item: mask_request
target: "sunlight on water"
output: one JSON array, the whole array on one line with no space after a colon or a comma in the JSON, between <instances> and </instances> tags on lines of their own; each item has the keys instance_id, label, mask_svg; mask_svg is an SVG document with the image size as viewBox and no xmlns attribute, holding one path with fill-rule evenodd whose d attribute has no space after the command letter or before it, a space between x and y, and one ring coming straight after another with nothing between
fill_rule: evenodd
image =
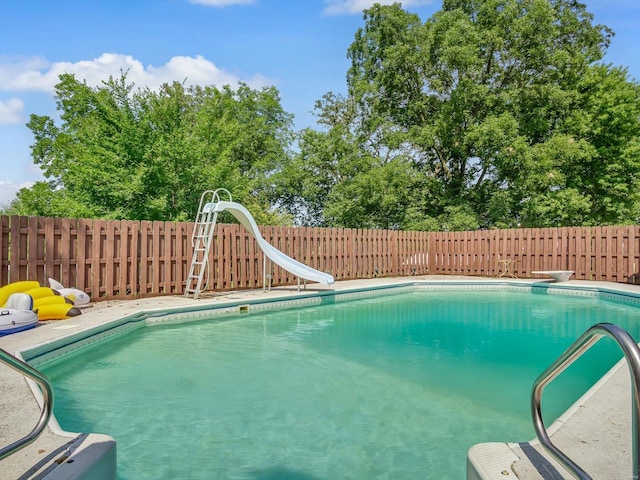
<instances>
[{"instance_id":1,"label":"sunlight on water","mask_svg":"<svg viewBox=\"0 0 640 480\"><path fill-rule=\"evenodd\" d=\"M117 439L119 479L441 479L465 478L466 449L476 443L495 441L526 441L533 437L529 408L529 394L534 379L588 327L603 320L620 325L637 338L636 308L590 298L501 291L420 291L315 307L239 316L222 320L151 326L94 346L71 358L42 368L55 384L57 418L65 430L108 433ZM621 356L611 341L605 340L545 390L545 413L550 423Z\"/></svg>"}]
</instances>

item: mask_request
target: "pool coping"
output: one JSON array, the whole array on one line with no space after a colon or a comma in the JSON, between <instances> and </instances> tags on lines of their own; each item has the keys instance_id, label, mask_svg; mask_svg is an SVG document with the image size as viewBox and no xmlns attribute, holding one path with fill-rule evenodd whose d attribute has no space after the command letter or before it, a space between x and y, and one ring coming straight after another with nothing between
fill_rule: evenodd
<instances>
[{"instance_id":1,"label":"pool coping","mask_svg":"<svg viewBox=\"0 0 640 480\"><path fill-rule=\"evenodd\" d=\"M0 338L0 345L18 357L38 365L51 361L46 355L54 345L58 355L66 355L69 351L76 350L78 342L88 341L102 341L105 335L116 335L147 322L158 322L171 317L171 321L182 321L174 318L178 308L181 315L192 315L187 320L210 314L212 309L221 314L238 313L241 308L255 310L288 304L298 306L326 301L347 300L358 296L373 295L384 290L425 286L433 289L458 287L479 289L483 288L510 287L522 288L533 287L552 293L570 293L609 296L640 304L640 288L632 285L603 282L571 281L558 283L545 279L500 279L481 277L441 277L422 276L338 282L329 288L313 285L312 289L296 291L290 287L275 288L268 292L258 291L237 292L196 300L179 297L160 297L122 302L130 305L129 312L119 308L87 311L93 317L85 329L75 324L46 324L46 335L35 335L41 327ZM471 450L468 465L475 462L478 472L483 470L482 463L485 457L492 457L504 479L504 467L521 479L543 478L532 471L518 444L496 442L478 446L474 453L485 452L474 456ZM615 368L604 377L548 428L555 436L581 409L581 405L589 401L604 385L615 377ZM64 431L54 418L49 426L47 452L52 449L51 444L67 445L80 435ZM27 472L32 453L21 460L16 472ZM34 397L38 403L39 391L35 388L29 391L33 403ZM7 461L20 456L16 454L0 462L0 468L4 468ZM109 443L109 436L100 436L97 443ZM493 476L470 476L468 467L468 478L489 479ZM24 408L33 412L33 405ZM529 441L532 445L536 446L536 441ZM25 480L34 477L22 476ZM7 344L17 348L6 348ZM149 309L153 304L160 305ZM7 380L0 376L3 383Z\"/></svg>"}]
</instances>

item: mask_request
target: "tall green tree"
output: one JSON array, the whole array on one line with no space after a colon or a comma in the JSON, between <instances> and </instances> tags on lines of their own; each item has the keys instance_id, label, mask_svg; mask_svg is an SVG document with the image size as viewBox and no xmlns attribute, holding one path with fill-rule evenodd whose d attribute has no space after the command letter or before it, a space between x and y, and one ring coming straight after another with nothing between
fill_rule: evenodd
<instances>
[{"instance_id":1,"label":"tall green tree","mask_svg":"<svg viewBox=\"0 0 640 480\"><path fill-rule=\"evenodd\" d=\"M299 223L310 225L361 228L400 228L404 226L405 210L409 208L412 193L418 181L407 156L390 149L384 138L361 135L361 123L366 120L352 99L329 93L315 105L321 130L306 129L301 132L299 138L299 150L292 162L274 177L276 192L282 206L292 213Z\"/></svg>"},{"instance_id":2,"label":"tall green tree","mask_svg":"<svg viewBox=\"0 0 640 480\"><path fill-rule=\"evenodd\" d=\"M12 209L23 214L159 220L189 220L194 219L201 192L223 186L253 211L260 222L277 223L289 220L271 207L269 176L288 162L292 137L292 116L282 109L277 89L270 87L257 91L243 84L236 88L194 87L186 88L180 83L165 84L157 91L134 88L123 73L118 79L111 78L99 87L93 89L69 74L63 74L55 89L60 120L57 124L51 117L32 115L28 125L36 138L31 150L35 163L40 166L47 181L20 192Z\"/></svg>"},{"instance_id":3,"label":"tall green tree","mask_svg":"<svg viewBox=\"0 0 640 480\"><path fill-rule=\"evenodd\" d=\"M445 0L441 9L425 22L396 5L375 5L364 12L364 27L358 30L347 54L352 64L347 74L348 94L341 105L347 105L351 115L335 116L336 102L320 104L319 119L338 118L333 122L324 122L322 133L304 133L300 157L320 160L321 144L335 145L335 137L351 148L349 158L362 169L328 184L324 172L304 181L309 185L323 185L323 203L318 200L318 189L307 191L301 182L297 197L313 199L313 211L322 211L325 224L333 224L451 229L458 228L608 224L636 222L639 217L639 176L640 93L638 83L629 79L625 69L601 63L613 33L605 26L593 24L593 17L582 4L573 0ZM384 213L377 218L367 204L376 204ZM396 211L385 207L389 201L396 203Z\"/></svg>"}]
</instances>

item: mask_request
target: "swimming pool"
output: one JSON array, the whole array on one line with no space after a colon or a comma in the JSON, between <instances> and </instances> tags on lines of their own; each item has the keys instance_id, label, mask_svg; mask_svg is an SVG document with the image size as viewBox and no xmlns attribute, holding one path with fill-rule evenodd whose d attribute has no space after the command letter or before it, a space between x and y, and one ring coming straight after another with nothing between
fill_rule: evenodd
<instances>
[{"instance_id":1,"label":"swimming pool","mask_svg":"<svg viewBox=\"0 0 640 480\"><path fill-rule=\"evenodd\" d=\"M587 296L549 295L547 289L437 290L417 288L343 303L327 296L319 306L230 315L185 323L152 323L41 367L53 381L57 397L55 415L66 430L104 432L118 440L119 479L166 478L464 478L466 450L475 443L494 440L516 441L533 436L528 408L530 388L536 376L588 327L603 320L616 323L637 337L637 307ZM547 414L556 417L620 357L615 346L602 343L558 379L561 389L548 388Z\"/></svg>"}]
</instances>

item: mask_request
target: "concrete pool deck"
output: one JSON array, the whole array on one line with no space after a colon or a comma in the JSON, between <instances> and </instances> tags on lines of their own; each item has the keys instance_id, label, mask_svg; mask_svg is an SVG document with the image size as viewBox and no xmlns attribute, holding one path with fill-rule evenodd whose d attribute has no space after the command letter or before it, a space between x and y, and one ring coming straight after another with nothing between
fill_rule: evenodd
<instances>
[{"instance_id":1,"label":"concrete pool deck","mask_svg":"<svg viewBox=\"0 0 640 480\"><path fill-rule=\"evenodd\" d=\"M552 440L558 446L596 479L632 479L631 413L630 378L626 364L619 364L549 428ZM296 287L278 287L266 292L258 290L206 294L197 300L176 296L159 297L131 300L113 300L94 303L84 309L83 315L62 321L44 323L33 329L0 338L0 347L13 354L34 346L50 342L65 336L143 311L221 304L231 302L243 303L263 299L276 300L280 298L312 295L318 291L342 291L423 281L449 283L463 280L495 282L502 284L550 283L546 280L511 279L447 276L418 276L337 282L329 287L313 284L298 293ZM509 439L487 438L488 443L474 446L468 455L468 479L514 479L525 480L573 478L545 454L546 461L540 461L531 451L542 451L537 442L529 439L516 439L524 443L507 443ZM92 446L106 444L110 441L109 437L92 434L88 436L62 436L54 423L34 443L0 462L0 479L65 479L66 460L73 451L91 450ZM0 418L0 446L5 446L30 432L40 415L40 408L24 378L5 365L0 370L0 384L2 388L0 403L3 414ZM640 295L640 286L602 282L569 281L560 284L567 287L599 289ZM548 462L557 469L560 476L554 476ZM546 469L547 473L540 473L540 469Z\"/></svg>"}]
</instances>

